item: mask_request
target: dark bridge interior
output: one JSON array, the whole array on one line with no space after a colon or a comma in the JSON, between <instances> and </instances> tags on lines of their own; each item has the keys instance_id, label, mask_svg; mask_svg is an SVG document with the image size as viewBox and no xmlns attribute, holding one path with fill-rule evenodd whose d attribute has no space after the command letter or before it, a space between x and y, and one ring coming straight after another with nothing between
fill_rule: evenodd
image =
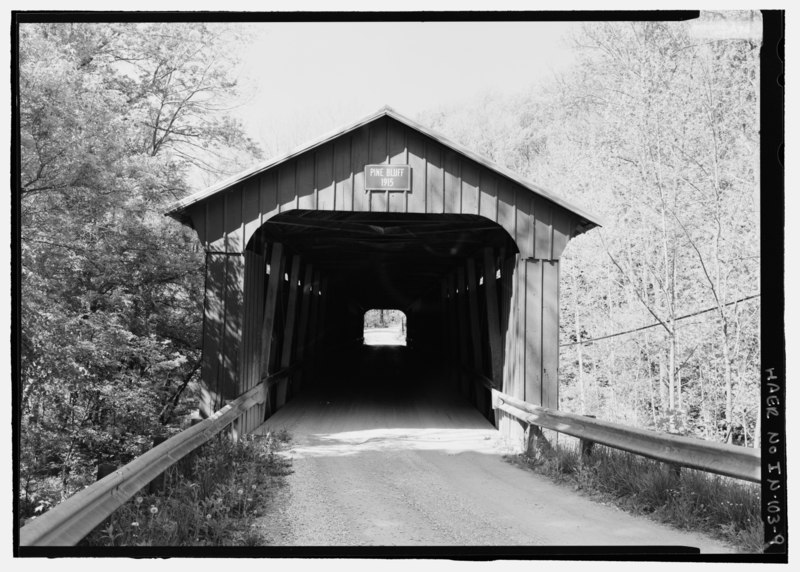
<instances>
[{"instance_id":1,"label":"dark bridge interior","mask_svg":"<svg viewBox=\"0 0 800 572\"><path fill-rule=\"evenodd\" d=\"M252 242L280 242L289 253L300 255L326 278L327 307L319 336L328 342L318 345L309 374L304 374L303 391L336 386L337 390L375 392L370 380L379 378L389 392L429 391L432 384L455 390L455 370L447 362L447 319L442 302L442 281L464 268L467 259L479 257L483 248L492 247L504 259L518 252L514 241L498 224L478 215L336 212L295 210L272 217L256 234ZM408 347L378 348L362 345L364 311L371 308L394 308L402 310L407 316ZM490 420L494 418L485 400L473 395L472 400ZM490 364L487 336L482 334L483 351L487 356L483 363ZM475 283L479 290L483 288L483 271L478 266ZM501 281L511 277L498 277L498 305L507 289L499 287ZM477 300L485 300L482 289ZM467 323L457 327L470 328ZM484 332L486 323L479 325Z\"/></svg>"}]
</instances>

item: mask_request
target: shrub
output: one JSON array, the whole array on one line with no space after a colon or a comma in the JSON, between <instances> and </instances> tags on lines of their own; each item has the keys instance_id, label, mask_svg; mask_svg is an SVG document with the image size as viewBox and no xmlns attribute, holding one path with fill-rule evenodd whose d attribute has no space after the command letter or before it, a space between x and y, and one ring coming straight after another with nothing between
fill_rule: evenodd
<instances>
[{"instance_id":1,"label":"shrub","mask_svg":"<svg viewBox=\"0 0 800 572\"><path fill-rule=\"evenodd\" d=\"M81 542L81 546L212 546L235 545L253 546L263 543L263 538L253 526L254 519L261 515L270 501L274 486L281 486L283 477L291 472L290 461L275 453L290 437L284 430L278 436L244 436L235 443L225 436L215 438L203 446L189 470L181 472L180 465L175 465L166 472L162 492L151 494L142 491L116 511Z\"/></svg>"},{"instance_id":2,"label":"shrub","mask_svg":"<svg viewBox=\"0 0 800 572\"><path fill-rule=\"evenodd\" d=\"M573 444L559 445L547 451L538 451L535 459L521 455L515 459L537 472L548 476L558 482L571 484L590 493L602 495L629 512L648 515L679 528L697 530L719 538L736 546L743 552L761 552L764 534L760 511L760 488L754 484L690 469L681 469L679 477L667 464L601 446L595 446L590 457L582 458L578 447Z\"/></svg>"}]
</instances>

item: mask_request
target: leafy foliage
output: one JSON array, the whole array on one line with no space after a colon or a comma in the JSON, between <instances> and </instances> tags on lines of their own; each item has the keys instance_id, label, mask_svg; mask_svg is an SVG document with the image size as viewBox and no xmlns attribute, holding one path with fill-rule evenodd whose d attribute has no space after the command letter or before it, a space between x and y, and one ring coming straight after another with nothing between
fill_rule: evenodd
<instances>
[{"instance_id":1,"label":"leafy foliage","mask_svg":"<svg viewBox=\"0 0 800 572\"><path fill-rule=\"evenodd\" d=\"M763 546L763 523L761 519L760 489L758 485L684 468L678 476L664 463L597 445L589 457L582 456L578 444L559 438L559 445L544 451L538 451L535 458L522 455L508 459L554 479L558 482L615 504L634 514L643 514L682 529L699 530L728 542L744 553L761 553Z\"/></svg>"},{"instance_id":2,"label":"leafy foliage","mask_svg":"<svg viewBox=\"0 0 800 572\"><path fill-rule=\"evenodd\" d=\"M287 434L270 436L246 436L235 443L224 437L213 440L205 445L189 470L184 474L175 465L167 473L163 490L155 493L142 492L117 510L82 541L85 546L195 546L260 545L263 541L254 520L264 512L276 487L283 484L282 477L291 473L290 461L276 453L289 439Z\"/></svg>"},{"instance_id":3,"label":"leafy foliage","mask_svg":"<svg viewBox=\"0 0 800 572\"><path fill-rule=\"evenodd\" d=\"M234 27L203 24L25 24L20 27L19 59L21 172L17 192L21 207L22 368L20 377L22 514L23 518L66 497L91 479L98 462L125 463L151 446L153 434L175 431L190 402L185 399L198 370L202 312L203 258L190 231L163 216L167 205L188 193L201 167L209 178L224 176L228 169L253 161L260 153L239 124L224 113L235 95L234 63L222 46L238 37Z\"/></svg>"},{"instance_id":4,"label":"leafy foliage","mask_svg":"<svg viewBox=\"0 0 800 572\"><path fill-rule=\"evenodd\" d=\"M689 23L644 22L640 23L586 23L573 40L579 57L572 71L534 92L507 98L487 96L470 107L438 111L421 120L599 216L605 225L571 241L561 261L560 408L624 423L750 446L759 443L758 412L759 299L737 302L759 292L757 42L745 39L696 38ZM598 341L591 340L652 325L656 327ZM682 316L709 309L686 320Z\"/></svg>"}]
</instances>

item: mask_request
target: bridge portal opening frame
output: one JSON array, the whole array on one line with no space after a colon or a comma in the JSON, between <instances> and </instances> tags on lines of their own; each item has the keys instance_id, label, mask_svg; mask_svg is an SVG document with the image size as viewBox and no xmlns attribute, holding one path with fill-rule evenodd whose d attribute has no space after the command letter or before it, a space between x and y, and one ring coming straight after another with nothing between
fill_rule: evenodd
<instances>
[{"instance_id":1,"label":"bridge portal opening frame","mask_svg":"<svg viewBox=\"0 0 800 572\"><path fill-rule=\"evenodd\" d=\"M352 322L344 317L371 307L407 307L419 329L407 333L416 343L428 342L446 355L452 380L487 417L492 417L486 380L503 392L531 403L558 409L559 260L570 239L601 224L596 217L390 109L385 109L236 177L176 203L167 214L195 229L206 253L201 413L208 415L276 371L291 370L272 389L268 401L237 422L240 433L252 431L302 388L319 349L348 337ZM376 288L377 295L331 303L349 274L392 267L392 260L405 272L418 271L405 282L396 274L393 288ZM364 172L368 165L407 165L409 184L401 190L369 190ZM522 437L519 423L498 412L497 425L508 437ZM455 249L445 265L435 255L445 248ZM434 252L415 267L413 260L427 248ZM356 259L376 250L372 266Z\"/></svg>"}]
</instances>

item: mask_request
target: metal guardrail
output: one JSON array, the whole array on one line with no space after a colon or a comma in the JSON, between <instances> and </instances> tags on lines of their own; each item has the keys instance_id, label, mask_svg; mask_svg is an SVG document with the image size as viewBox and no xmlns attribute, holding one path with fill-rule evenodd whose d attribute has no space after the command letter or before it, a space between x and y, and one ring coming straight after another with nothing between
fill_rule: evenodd
<instances>
[{"instance_id":1,"label":"metal guardrail","mask_svg":"<svg viewBox=\"0 0 800 572\"><path fill-rule=\"evenodd\" d=\"M664 434L550 409L528 403L492 389L492 407L501 410L526 423L562 433L585 440L671 464L758 483L761 483L761 454L759 449L709 442L694 438Z\"/></svg>"},{"instance_id":2,"label":"metal guardrail","mask_svg":"<svg viewBox=\"0 0 800 572\"><path fill-rule=\"evenodd\" d=\"M20 546L71 546L76 544L107 517L136 494L143 487L179 460L214 437L254 405L263 403L270 386L288 372L284 370L265 378L266 383L260 383L218 411L210 417L170 438L114 472L75 494L20 529Z\"/></svg>"},{"instance_id":3,"label":"metal guardrail","mask_svg":"<svg viewBox=\"0 0 800 572\"><path fill-rule=\"evenodd\" d=\"M165 441L126 465L79 492L20 529L20 546L68 546L76 544L107 517L166 469L219 433L254 405L264 402L268 388L294 370L293 366L270 376L208 418ZM681 436L666 435L529 404L490 387L491 380L480 375L482 383L492 390L492 406L524 422L582 439L668 463L758 483L761 482L761 450L709 442Z\"/></svg>"}]
</instances>

